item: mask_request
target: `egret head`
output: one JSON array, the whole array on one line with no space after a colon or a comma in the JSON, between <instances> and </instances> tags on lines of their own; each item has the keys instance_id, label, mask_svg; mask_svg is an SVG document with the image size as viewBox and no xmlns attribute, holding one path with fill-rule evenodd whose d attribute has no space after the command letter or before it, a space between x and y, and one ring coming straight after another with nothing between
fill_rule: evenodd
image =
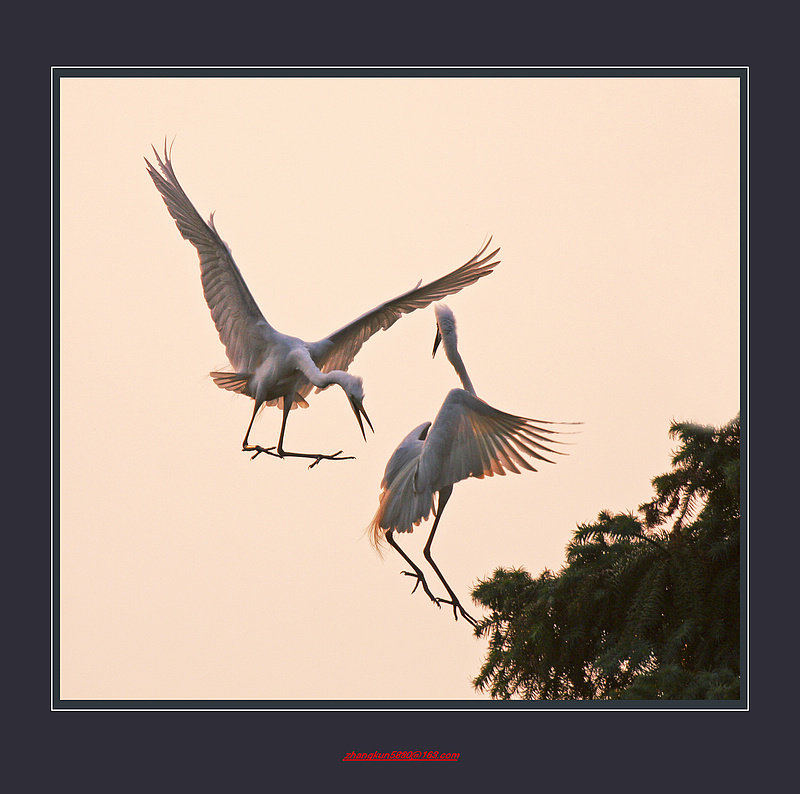
<instances>
[{"instance_id":1,"label":"egret head","mask_svg":"<svg viewBox=\"0 0 800 794\"><path fill-rule=\"evenodd\" d=\"M454 368L460 379L465 390L475 395L476 393L461 356L458 351L457 344L456 322L452 311L446 306L438 304L435 308L436 321L437 325L433 351L434 357L440 343L443 343L446 357Z\"/></svg>"},{"instance_id":2,"label":"egret head","mask_svg":"<svg viewBox=\"0 0 800 794\"><path fill-rule=\"evenodd\" d=\"M433 347L432 356L434 357L443 338L447 340L445 343L445 349L450 341L455 342L456 338L456 321L453 313L448 307L443 304L437 304L434 309L436 318L436 335Z\"/></svg>"},{"instance_id":3,"label":"egret head","mask_svg":"<svg viewBox=\"0 0 800 794\"><path fill-rule=\"evenodd\" d=\"M343 374L347 376L343 380L341 385L347 395L365 441L366 439L365 431L362 420L363 417L374 434L374 429L369 418L366 413L363 406L364 392L362 378L344 373Z\"/></svg>"}]
</instances>

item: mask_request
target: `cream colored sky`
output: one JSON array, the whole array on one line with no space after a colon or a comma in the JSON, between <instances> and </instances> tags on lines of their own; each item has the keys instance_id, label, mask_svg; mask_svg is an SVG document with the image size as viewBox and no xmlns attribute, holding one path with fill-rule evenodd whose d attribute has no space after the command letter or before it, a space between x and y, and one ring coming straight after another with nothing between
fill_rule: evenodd
<instances>
[{"instance_id":1,"label":"cream colored sky","mask_svg":"<svg viewBox=\"0 0 800 794\"><path fill-rule=\"evenodd\" d=\"M533 473L458 483L438 530L433 555L466 607L471 586L500 566L558 570L576 524L593 521L600 510L632 510L651 496L650 478L669 469L671 418L721 425L739 410L739 82L735 79L560 79L303 79L62 79L60 83L60 409L61 695L63 699L488 700L469 685L484 659L486 644L412 588L396 553L379 559L362 533L374 512L385 462L406 432L434 415L456 376L442 355L432 361L433 311L418 311L369 341L349 369L365 381L365 406L377 432L364 443L346 400L336 387L310 398L310 409L291 413L286 448L354 453L358 460L307 467L302 460L251 459L239 450L253 403L216 388L206 373L227 363L201 292L196 252L179 234L143 166L152 145L174 137L173 165L189 197L205 218L211 211L265 317L281 331L314 341L422 279L433 279L465 262L491 233L503 259L492 275L446 301L458 319L460 348L479 395L501 410L538 418L585 422L567 458ZM271 408L258 419L251 439L267 446L276 442L281 415ZM427 523L401 543L418 559L429 529Z\"/></svg>"}]
</instances>

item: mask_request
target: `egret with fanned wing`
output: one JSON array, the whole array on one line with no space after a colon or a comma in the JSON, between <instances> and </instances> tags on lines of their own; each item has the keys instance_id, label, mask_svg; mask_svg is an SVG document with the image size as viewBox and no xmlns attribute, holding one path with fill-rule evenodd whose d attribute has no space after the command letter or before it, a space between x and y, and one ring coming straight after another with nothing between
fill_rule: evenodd
<instances>
[{"instance_id":1,"label":"egret with fanned wing","mask_svg":"<svg viewBox=\"0 0 800 794\"><path fill-rule=\"evenodd\" d=\"M404 314L423 308L470 285L492 272L500 260L493 260L500 248L485 256L491 237L472 259L452 272L423 286L416 287L380 305L321 340L311 343L279 332L268 323L259 309L232 257L230 250L214 228L213 212L206 224L178 183L165 142L163 160L153 146L158 169L145 159L147 170L164 201L182 236L197 249L204 295L232 368L229 372L210 372L217 387L249 396L256 403L242 444L242 451L254 452L253 458L263 452L278 457L297 457L311 459L310 469L322 460L353 459L338 452L331 454L288 452L283 446L286 425L290 409L308 406L306 398L314 387L320 391L334 384L340 386L347 396L365 440L362 416L372 430L372 425L363 407L364 392L362 379L346 371L365 341L378 331L388 329ZM266 448L248 443L256 413L265 405L282 409L283 417L277 446Z\"/></svg>"},{"instance_id":2,"label":"egret with fanned wing","mask_svg":"<svg viewBox=\"0 0 800 794\"><path fill-rule=\"evenodd\" d=\"M540 453L566 454L550 448L548 444L563 443L549 437L562 431L541 426L566 423L535 420L509 414L492 407L477 396L457 347L456 322L453 314L447 306L437 305L435 309L437 328L433 351L434 357L440 342L463 385L463 389L454 388L447 395L434 421L421 424L406 436L389 459L382 482L378 509L368 529L371 541L378 550L385 539L414 570L402 572L417 579L413 592L421 584L424 591L435 604L452 604L455 620L460 614L474 626L477 622L463 608L432 558L431 545L454 484L467 478L520 473L518 466L529 471L537 471L525 457L553 464ZM397 544L392 534L410 532L432 512L436 515L423 554L448 592L449 600L435 597L429 588L422 571Z\"/></svg>"}]
</instances>

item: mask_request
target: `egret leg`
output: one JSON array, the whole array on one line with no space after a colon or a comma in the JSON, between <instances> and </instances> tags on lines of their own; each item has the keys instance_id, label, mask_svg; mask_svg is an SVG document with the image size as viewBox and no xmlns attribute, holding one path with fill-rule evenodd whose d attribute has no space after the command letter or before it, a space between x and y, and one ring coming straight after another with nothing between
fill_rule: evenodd
<instances>
[{"instance_id":1,"label":"egret leg","mask_svg":"<svg viewBox=\"0 0 800 794\"><path fill-rule=\"evenodd\" d=\"M252 445L248 443L249 436L256 416L261 405L259 402L255 402L255 406L242 443L242 451L251 452L256 452L250 459L254 459L257 455L262 453L271 454L277 454L271 451L276 447L264 448L258 445Z\"/></svg>"},{"instance_id":2,"label":"egret leg","mask_svg":"<svg viewBox=\"0 0 800 794\"><path fill-rule=\"evenodd\" d=\"M341 456L341 450L333 454L303 453L290 452L283 449L283 441L289 413L293 402L292 398L285 396L284 401L282 423L277 447L264 448L258 445L252 445L248 444L249 433L253 424L259 405L257 404L252 415L242 447L243 451L252 451L251 460L256 458L259 454L263 453L281 458L288 457L294 457L314 459L308 468L313 468L322 460L339 460L356 459L352 456Z\"/></svg>"},{"instance_id":3,"label":"egret leg","mask_svg":"<svg viewBox=\"0 0 800 794\"><path fill-rule=\"evenodd\" d=\"M421 583L425 593L426 593L435 605L440 606L439 601L431 592L428 586L423 573L406 554L393 538L393 530L389 530L386 534L386 538L389 543L405 560L412 568L414 572L402 571L403 574L415 577L417 581L412 591L412 595L416 590Z\"/></svg>"},{"instance_id":4,"label":"egret leg","mask_svg":"<svg viewBox=\"0 0 800 794\"><path fill-rule=\"evenodd\" d=\"M443 576L433 559L431 553L431 548L435 533L444 510L444 508L452 493L452 486L449 486L439 491L438 506L436 513L436 517L427 542L424 548L423 553L426 559L438 576L450 596L450 602L440 598L440 602L450 604L453 608L455 618L457 621L459 612L472 626L477 626L477 621L464 610L455 594Z\"/></svg>"}]
</instances>

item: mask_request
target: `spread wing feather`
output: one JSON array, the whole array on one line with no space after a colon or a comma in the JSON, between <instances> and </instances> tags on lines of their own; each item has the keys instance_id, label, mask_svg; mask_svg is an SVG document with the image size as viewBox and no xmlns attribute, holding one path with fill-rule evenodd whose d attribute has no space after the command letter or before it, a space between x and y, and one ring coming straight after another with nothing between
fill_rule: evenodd
<instances>
[{"instance_id":1,"label":"spread wing feather","mask_svg":"<svg viewBox=\"0 0 800 794\"><path fill-rule=\"evenodd\" d=\"M418 483L423 483L436 491L469 477L481 478L485 476L504 475L508 471L519 473L519 467L531 471L536 471L528 459L554 463L541 453L563 454L549 445L561 443L551 437L560 431L541 426L550 423L509 414L494 408L476 396L462 389L454 389L449 392L428 434L419 464Z\"/></svg>"},{"instance_id":2,"label":"spread wing feather","mask_svg":"<svg viewBox=\"0 0 800 794\"><path fill-rule=\"evenodd\" d=\"M214 322L230 363L237 372L252 372L269 345L265 334L266 322L232 257L230 250L214 228L213 212L208 223L203 220L183 190L176 176L165 145L163 160L153 147L158 169L145 159L148 172L161 195L181 235L196 248L199 258L203 291Z\"/></svg>"},{"instance_id":3,"label":"spread wing feather","mask_svg":"<svg viewBox=\"0 0 800 794\"><path fill-rule=\"evenodd\" d=\"M269 346L269 327L247 286L227 246L215 229L212 214L207 224L201 217L182 188L176 176L165 144L163 159L153 148L158 168L145 159L148 172L161 195L182 236L196 248L199 257L203 292L219 335L233 369L240 373L253 372L258 361L262 359ZM484 256L491 241L491 237L479 252L466 263L450 273L423 286L419 285L376 307L319 342L308 346L314 360L323 372L347 369L365 342L377 331L388 329L403 315L457 292L493 271L499 260L493 261L500 248ZM304 391L304 397L312 390L309 385Z\"/></svg>"},{"instance_id":4,"label":"spread wing feather","mask_svg":"<svg viewBox=\"0 0 800 794\"><path fill-rule=\"evenodd\" d=\"M390 328L402 315L427 306L461 290L494 270L500 260L494 260L499 248L484 256L491 241L491 236L481 249L466 263L450 273L423 286L417 286L378 306L336 331L325 339L309 346L315 361L323 372L347 369L365 342L376 332Z\"/></svg>"}]
</instances>

